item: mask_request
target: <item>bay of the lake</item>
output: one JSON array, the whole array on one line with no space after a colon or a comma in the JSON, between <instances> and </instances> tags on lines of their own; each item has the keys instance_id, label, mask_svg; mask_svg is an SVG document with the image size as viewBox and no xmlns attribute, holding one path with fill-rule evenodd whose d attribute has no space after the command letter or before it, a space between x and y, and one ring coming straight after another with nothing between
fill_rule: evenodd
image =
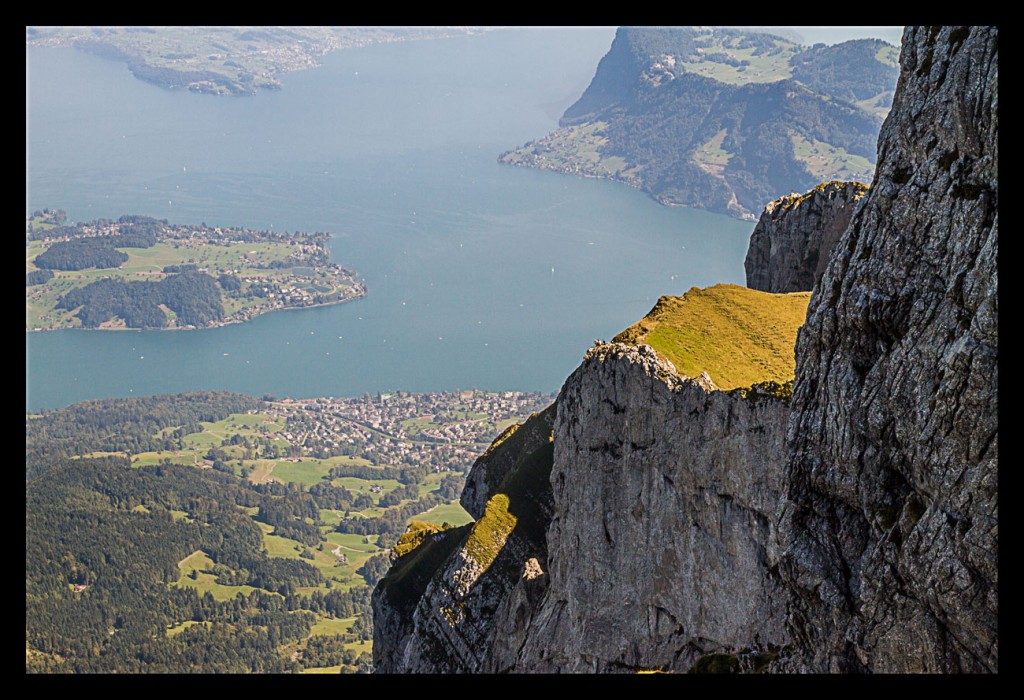
<instances>
[{"instance_id":1,"label":"bay of the lake","mask_svg":"<svg viewBox=\"0 0 1024 700\"><path fill-rule=\"evenodd\" d=\"M138 332L66 331L26 333L26 410L57 408L85 399L218 389L281 397L344 396L388 390L431 391L462 389L557 391L595 338L607 339L645 315L660 296L721 282L744 283L742 264L753 223L686 208L668 208L623 184L501 165L497 155L556 128L559 115L584 91L614 35L613 28L500 30L454 39L405 42L338 51L323 58L323 66L283 76L284 89L248 97L220 97L163 89L133 78L124 64L61 48L27 48L26 213L46 207L65 209L73 222L143 213L173 222L330 232L333 259L359 272L369 289L365 299L336 306L272 313L247 323L207 330Z\"/></svg>"}]
</instances>

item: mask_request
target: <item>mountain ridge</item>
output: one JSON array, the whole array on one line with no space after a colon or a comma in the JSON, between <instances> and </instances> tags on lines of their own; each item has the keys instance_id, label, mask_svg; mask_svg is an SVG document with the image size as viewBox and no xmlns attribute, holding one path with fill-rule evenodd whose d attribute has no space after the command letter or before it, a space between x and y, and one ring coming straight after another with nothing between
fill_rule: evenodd
<instances>
[{"instance_id":1,"label":"mountain ridge","mask_svg":"<svg viewBox=\"0 0 1024 700\"><path fill-rule=\"evenodd\" d=\"M567 380L555 403L550 478L527 485L537 494L551 493L552 508L543 548L529 559L497 537L499 569L450 558L431 576L469 584L443 599L424 594L401 640L375 630L374 657L378 672L641 672L811 672L815 673L998 672L998 423L997 419L998 75L997 30L993 27L906 28L896 95L880 139L878 170L813 288L806 322L798 333L793 394L762 389L722 392L705 380L680 376L674 365L649 346L599 342ZM539 435L521 429L505 436L506 449L539 450ZM443 639L482 642L470 656L451 653ZM453 600L463 616L444 618L436 612ZM375 616L392 613L375 601Z\"/></svg>"}]
</instances>

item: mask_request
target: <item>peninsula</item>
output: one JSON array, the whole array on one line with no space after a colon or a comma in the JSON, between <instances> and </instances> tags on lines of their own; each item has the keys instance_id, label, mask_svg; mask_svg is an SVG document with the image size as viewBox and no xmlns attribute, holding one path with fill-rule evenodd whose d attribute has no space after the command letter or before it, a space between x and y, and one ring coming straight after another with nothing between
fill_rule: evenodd
<instances>
[{"instance_id":1,"label":"peninsula","mask_svg":"<svg viewBox=\"0 0 1024 700\"><path fill-rule=\"evenodd\" d=\"M249 320L270 311L341 303L365 296L365 286L352 271L330 260L326 233L259 231L246 228L174 224L146 216L132 215L68 225L64 211L48 209L34 212L26 224L26 330L38 331L71 328L112 329L189 329L215 327Z\"/></svg>"},{"instance_id":2,"label":"peninsula","mask_svg":"<svg viewBox=\"0 0 1024 700\"><path fill-rule=\"evenodd\" d=\"M106 58L124 61L134 77L169 89L186 88L195 92L226 95L253 95L260 89L281 89L280 75L318 66L321 57L337 49L362 47L373 44L408 40L445 38L480 33L483 29L468 27L339 27L317 26L301 27L245 26L241 27L207 26L104 27L74 26L48 27L30 26L25 29L27 45L70 47Z\"/></svg>"}]
</instances>

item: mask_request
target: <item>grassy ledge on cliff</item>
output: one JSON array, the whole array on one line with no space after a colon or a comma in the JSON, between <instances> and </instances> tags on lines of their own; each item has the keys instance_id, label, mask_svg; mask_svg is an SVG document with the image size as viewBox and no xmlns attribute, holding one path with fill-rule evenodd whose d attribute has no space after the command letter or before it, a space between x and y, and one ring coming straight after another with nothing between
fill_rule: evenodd
<instances>
[{"instance_id":1,"label":"grassy ledge on cliff","mask_svg":"<svg viewBox=\"0 0 1024 700\"><path fill-rule=\"evenodd\" d=\"M720 284L703 289L695 287L681 296L662 296L647 316L614 337L613 341L635 345L647 344L673 363L680 374L696 378L706 371L718 388L726 390L748 387L755 383L771 381L783 383L793 380L795 367L794 354L797 332L805 319L810 292L771 294L729 284Z\"/></svg>"},{"instance_id":2,"label":"grassy ledge on cliff","mask_svg":"<svg viewBox=\"0 0 1024 700\"><path fill-rule=\"evenodd\" d=\"M553 454L551 427L554 411L554 404L546 410L533 415L529 420L502 433L479 461L501 450L512 450L514 461L485 503L483 514L473 523L465 527L465 536L458 535L459 545L466 547L466 554L486 570L493 562L514 530L530 541L542 544L550 502L550 489L545 487L552 466ZM428 523L412 522L393 550L396 561L388 576L388 586L402 578L406 572L415 570L431 574L441 562L432 556L422 556L421 545L440 541L432 536L443 530ZM456 544L452 544L445 548L450 553Z\"/></svg>"},{"instance_id":3,"label":"grassy ledge on cliff","mask_svg":"<svg viewBox=\"0 0 1024 700\"><path fill-rule=\"evenodd\" d=\"M429 583L431 577L457 546L462 543L471 525L445 529L429 523L413 522L401 537L392 552L396 558L388 572L377 586L387 593L389 603L398 609L406 611L410 615Z\"/></svg>"}]
</instances>

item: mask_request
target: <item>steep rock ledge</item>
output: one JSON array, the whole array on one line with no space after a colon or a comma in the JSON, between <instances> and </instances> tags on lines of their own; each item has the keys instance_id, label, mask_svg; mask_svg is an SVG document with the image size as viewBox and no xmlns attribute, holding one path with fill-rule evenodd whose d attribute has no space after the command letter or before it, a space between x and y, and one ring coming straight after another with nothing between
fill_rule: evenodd
<instances>
[{"instance_id":1,"label":"steep rock ledge","mask_svg":"<svg viewBox=\"0 0 1024 700\"><path fill-rule=\"evenodd\" d=\"M794 193L770 202L765 208L752 233L744 265L747 287L765 292L780 293L811 291L824 272L832 250L849 223L857 204L868 190L866 185L853 181L831 181L817 186L803 195Z\"/></svg>"},{"instance_id":2,"label":"steep rock ledge","mask_svg":"<svg viewBox=\"0 0 1024 700\"><path fill-rule=\"evenodd\" d=\"M769 571L778 557L774 511L780 499L787 400L758 387L730 392L715 391L706 379L679 377L672 365L649 347L612 343L592 348L564 385L558 400L551 479L555 509L547 537L550 580L543 600L526 630L500 632L524 641L519 653L494 668L526 672L600 672L654 669L685 671L704 653L753 647L768 648L785 643L781 590Z\"/></svg>"},{"instance_id":3,"label":"steep rock ledge","mask_svg":"<svg viewBox=\"0 0 1024 700\"><path fill-rule=\"evenodd\" d=\"M425 541L419 548L399 559L375 589L371 603L374 611L374 664L377 672L463 673L485 670L493 648L502 648L504 629L493 621L510 616L512 625L525 623L523 606L533 607L547 583L545 533L551 520L552 504L549 478L552 462L552 426L555 404L499 436L485 454L475 461L462 500L477 521L435 541ZM423 583L413 587L403 582L408 579ZM436 549L448 542L444 552Z\"/></svg>"},{"instance_id":4,"label":"steep rock ledge","mask_svg":"<svg viewBox=\"0 0 1024 700\"><path fill-rule=\"evenodd\" d=\"M790 624L797 669L814 671L937 672L997 671L997 388L998 104L997 31L986 27L909 28L904 35L900 77L894 105L880 135L877 177L815 290L797 348L797 369L788 439L787 508L781 531L789 549L781 569L792 595Z\"/></svg>"},{"instance_id":5,"label":"steep rock ledge","mask_svg":"<svg viewBox=\"0 0 1024 700\"><path fill-rule=\"evenodd\" d=\"M474 461L460 499L461 504L473 518L481 518L484 514L486 504L505 480L530 453L549 441L555 414L555 403L522 423L512 425L496 438L486 452Z\"/></svg>"},{"instance_id":6,"label":"steep rock ledge","mask_svg":"<svg viewBox=\"0 0 1024 700\"><path fill-rule=\"evenodd\" d=\"M577 370L567 381L555 405L497 439L469 476L478 498L488 497L480 518L441 561L427 550L414 568L416 579L430 582L416 590L417 601L394 595L392 572L375 589L375 664L378 672L495 672L687 670L704 654L754 648L773 651L785 642L783 594L771 570L778 557L774 510L780 501L788 394L776 384L719 392L706 375L693 379L679 375L672 364L650 347L612 343L592 347ZM396 611L394 599L406 600L404 611ZM500 486L490 485L505 469Z\"/></svg>"}]
</instances>

